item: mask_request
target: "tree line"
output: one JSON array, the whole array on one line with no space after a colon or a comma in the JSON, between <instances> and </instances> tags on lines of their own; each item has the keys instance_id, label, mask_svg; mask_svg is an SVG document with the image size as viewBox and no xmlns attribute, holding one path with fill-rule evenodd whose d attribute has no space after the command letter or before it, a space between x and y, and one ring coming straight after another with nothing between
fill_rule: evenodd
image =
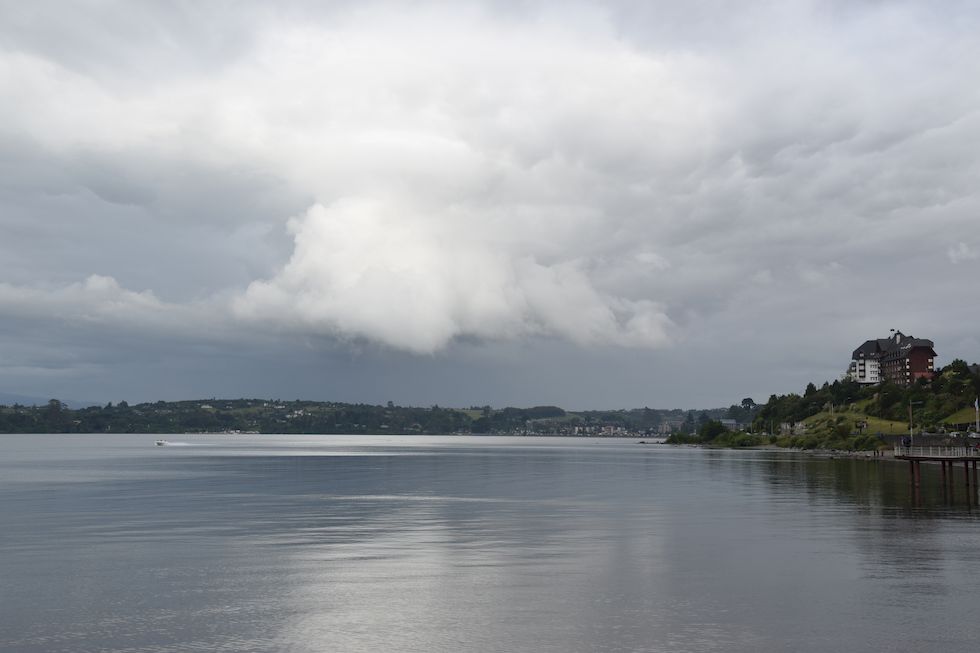
<instances>
[{"instance_id":1,"label":"tree line","mask_svg":"<svg viewBox=\"0 0 980 653\"><path fill-rule=\"evenodd\" d=\"M482 434L641 435L657 431L665 423L677 426L685 417L684 411L643 408L607 411L568 411L556 406L538 406L527 408L476 406L465 409L439 407L406 407L393 404L378 405L329 402L246 399L224 400L212 398L204 400L131 404L124 402L73 409L55 398L40 406L0 406L0 433L153 433L240 432L309 434L406 433L433 434L471 433ZM724 416L723 409L703 412L704 418Z\"/></svg>"}]
</instances>

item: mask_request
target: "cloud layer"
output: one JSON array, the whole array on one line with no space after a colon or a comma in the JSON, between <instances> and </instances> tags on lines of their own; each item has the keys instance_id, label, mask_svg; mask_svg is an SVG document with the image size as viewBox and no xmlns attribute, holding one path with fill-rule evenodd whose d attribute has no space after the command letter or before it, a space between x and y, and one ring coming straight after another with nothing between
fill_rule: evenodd
<instances>
[{"instance_id":1,"label":"cloud layer","mask_svg":"<svg viewBox=\"0 0 980 653\"><path fill-rule=\"evenodd\" d=\"M200 325L200 333L276 333L430 353L467 343L528 342L554 337L578 347L665 348L724 342L751 350L820 324L839 344L901 326L910 332L949 302L934 298L939 284L954 294L969 292L964 279L977 270L979 90L969 82L979 73L978 14L967 2L936 9L910 3L777 3L733 10L723 3L516 3L364 3L256 5L172 7L126 2L82 12L44 3L2 9L0 39L0 188L5 242L0 243L0 315L23 315L26 305L56 306L129 332L160 324ZM898 305L908 292L921 298L914 319ZM949 341L969 343L969 335L950 331Z\"/></svg>"}]
</instances>

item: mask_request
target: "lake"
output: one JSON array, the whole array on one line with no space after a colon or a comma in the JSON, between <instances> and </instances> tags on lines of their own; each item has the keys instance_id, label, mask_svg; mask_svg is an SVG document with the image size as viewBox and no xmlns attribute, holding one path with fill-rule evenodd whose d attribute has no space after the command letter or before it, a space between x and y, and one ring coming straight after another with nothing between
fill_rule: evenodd
<instances>
[{"instance_id":1,"label":"lake","mask_svg":"<svg viewBox=\"0 0 980 653\"><path fill-rule=\"evenodd\" d=\"M156 448L148 435L0 435L0 650L24 652L288 651L292 652L623 651L975 651L980 635L980 512L959 483L952 497L941 489L937 470L925 465L920 497L910 491L906 466L892 461L868 459L831 460L785 451L728 451L638 444L635 440L453 436L343 436L165 435L174 444Z\"/></svg>"}]
</instances>

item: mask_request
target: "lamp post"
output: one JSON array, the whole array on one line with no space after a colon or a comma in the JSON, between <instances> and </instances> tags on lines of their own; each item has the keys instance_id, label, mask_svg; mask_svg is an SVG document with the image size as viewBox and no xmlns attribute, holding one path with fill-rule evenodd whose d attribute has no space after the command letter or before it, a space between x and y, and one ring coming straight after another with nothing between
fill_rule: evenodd
<instances>
[{"instance_id":1,"label":"lamp post","mask_svg":"<svg viewBox=\"0 0 980 653\"><path fill-rule=\"evenodd\" d=\"M910 446L914 444L913 421L913 414L912 409L913 405L920 405L924 402L920 401L913 402L910 398L909 403L909 418L910 440Z\"/></svg>"}]
</instances>

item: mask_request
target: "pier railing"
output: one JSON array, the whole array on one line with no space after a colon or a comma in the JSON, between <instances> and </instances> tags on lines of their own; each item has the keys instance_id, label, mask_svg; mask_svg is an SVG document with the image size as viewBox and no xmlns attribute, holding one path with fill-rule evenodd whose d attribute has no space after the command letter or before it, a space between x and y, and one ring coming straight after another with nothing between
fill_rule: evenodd
<instances>
[{"instance_id":1,"label":"pier railing","mask_svg":"<svg viewBox=\"0 0 980 653\"><path fill-rule=\"evenodd\" d=\"M935 459L956 459L973 458L980 459L980 451L973 447L943 447L939 446L921 447L910 447L896 446L894 454L897 457L928 458Z\"/></svg>"}]
</instances>

